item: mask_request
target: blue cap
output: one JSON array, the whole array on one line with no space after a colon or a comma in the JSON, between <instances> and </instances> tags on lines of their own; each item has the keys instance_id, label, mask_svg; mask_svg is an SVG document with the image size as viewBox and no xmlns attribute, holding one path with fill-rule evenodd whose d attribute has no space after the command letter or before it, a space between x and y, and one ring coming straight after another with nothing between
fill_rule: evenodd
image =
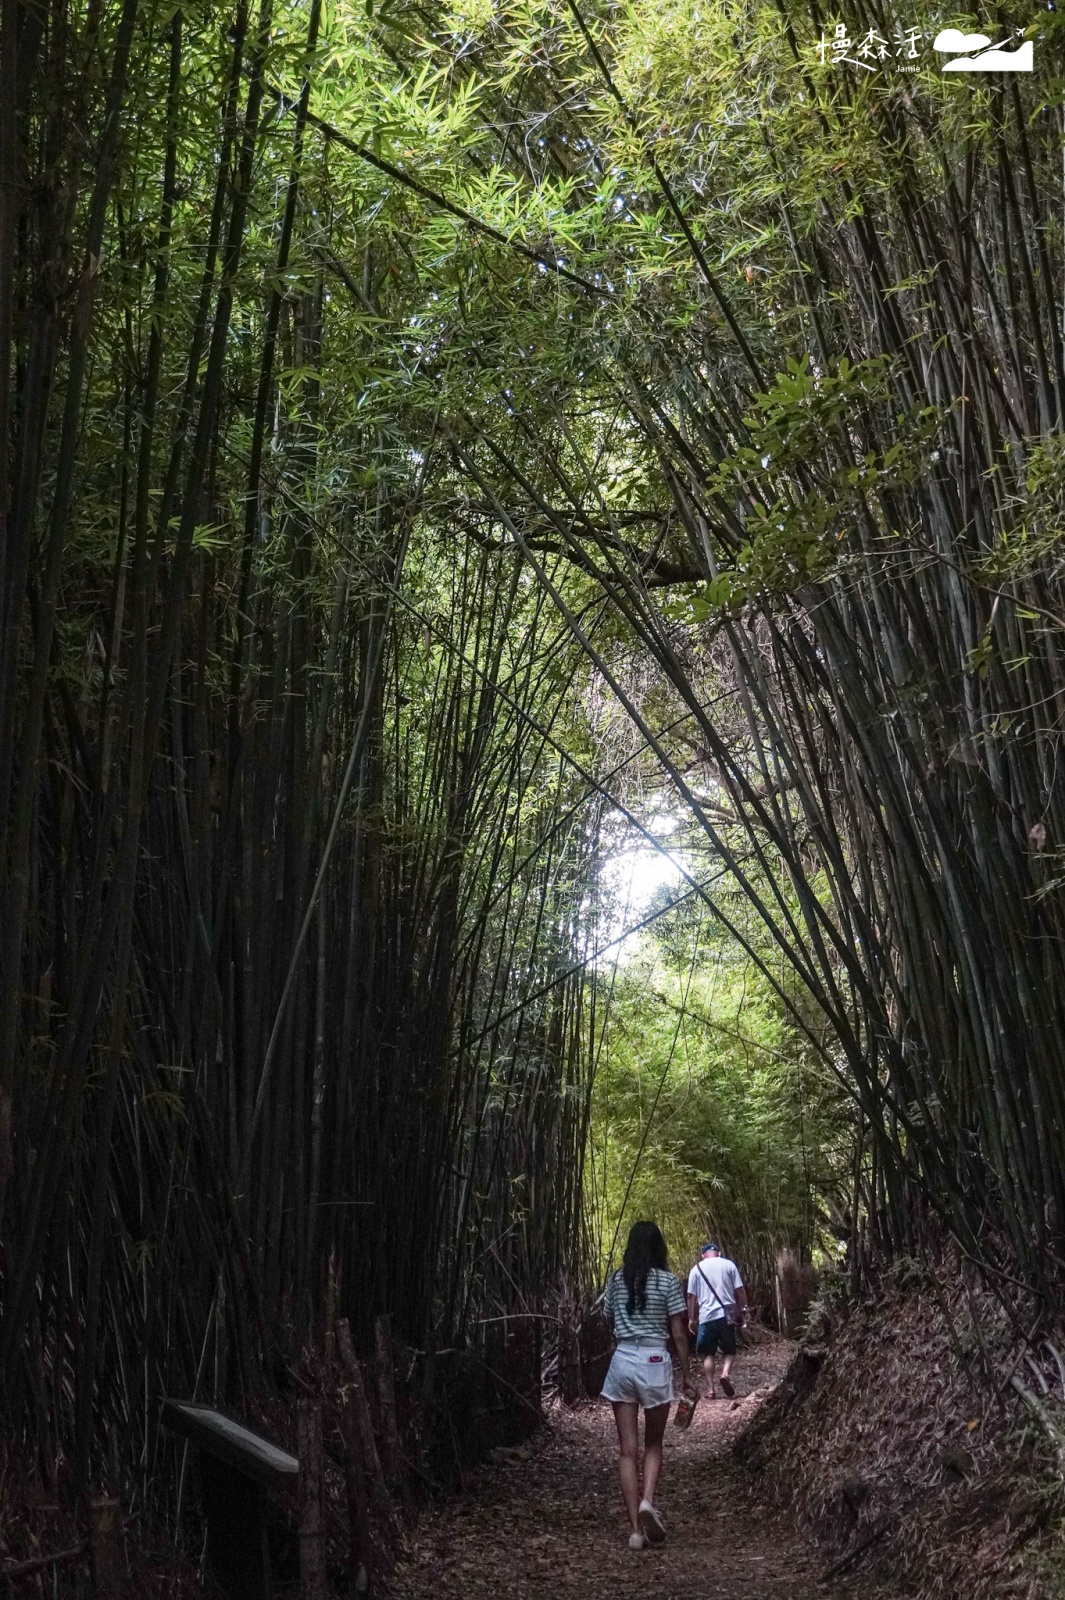
<instances>
[{"instance_id":1,"label":"blue cap","mask_svg":"<svg viewBox=\"0 0 1065 1600\"><path fill-rule=\"evenodd\" d=\"M713 1242L709 1242L702 1245L701 1254L705 1254L709 1252L719 1252L719 1246Z\"/></svg>"}]
</instances>

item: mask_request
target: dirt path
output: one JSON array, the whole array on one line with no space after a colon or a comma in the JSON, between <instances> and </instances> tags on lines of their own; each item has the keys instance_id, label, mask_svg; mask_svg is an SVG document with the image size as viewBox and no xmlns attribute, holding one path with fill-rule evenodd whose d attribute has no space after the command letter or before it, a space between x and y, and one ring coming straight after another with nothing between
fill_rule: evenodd
<instances>
[{"instance_id":1,"label":"dirt path","mask_svg":"<svg viewBox=\"0 0 1065 1600\"><path fill-rule=\"evenodd\" d=\"M659 1505L668 1522L665 1546L637 1554L627 1550L628 1534L615 1477L615 1431L610 1407L601 1402L570 1410L552 1406L545 1429L529 1444L471 1475L467 1495L427 1515L409 1537L394 1583L395 1600L569 1600L711 1600L831 1600L833 1589L815 1584L823 1562L791 1529L767 1515L730 1459L729 1444L782 1372L791 1351L776 1342L746 1351L734 1370L738 1401L702 1402L687 1435L670 1427Z\"/></svg>"}]
</instances>

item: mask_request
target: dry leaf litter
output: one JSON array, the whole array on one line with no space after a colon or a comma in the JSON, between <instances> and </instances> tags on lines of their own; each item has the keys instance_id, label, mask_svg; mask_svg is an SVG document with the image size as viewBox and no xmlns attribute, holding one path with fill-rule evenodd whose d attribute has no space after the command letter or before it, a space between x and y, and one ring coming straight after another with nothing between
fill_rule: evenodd
<instances>
[{"instance_id":1,"label":"dry leaf litter","mask_svg":"<svg viewBox=\"0 0 1065 1600\"><path fill-rule=\"evenodd\" d=\"M393 1581L393 1600L563 1600L694 1600L720 1595L731 1600L812 1600L845 1592L816 1582L825 1563L784 1516L766 1509L749 1477L733 1461L730 1446L778 1382L794 1348L774 1338L743 1352L733 1373L737 1399L701 1400L689 1432L667 1429L665 1467L658 1503L668 1525L665 1545L634 1554L627 1547L628 1530L616 1480L616 1434L610 1406L591 1401L571 1409L555 1404L546 1408L547 1425L526 1446L493 1452L494 1459L467 1475L465 1494L426 1513L406 1538Z\"/></svg>"},{"instance_id":2,"label":"dry leaf litter","mask_svg":"<svg viewBox=\"0 0 1065 1600\"><path fill-rule=\"evenodd\" d=\"M819 1542L826 1568L845 1561L839 1580L852 1594L871 1595L877 1582L922 1600L1060 1600L1065 1596L1065 1450L1065 1376L1056 1345L1040 1337L1028 1351L987 1292L965 1283L959 1262L939 1261L935 1279L914 1264L917 1283L884 1285L883 1292L836 1323L828 1314L816 1320L783 1381L741 1442L737 1454L770 1502L789 1513ZM1010 1379L1018 1380L1037 1404L1023 1398Z\"/></svg>"}]
</instances>

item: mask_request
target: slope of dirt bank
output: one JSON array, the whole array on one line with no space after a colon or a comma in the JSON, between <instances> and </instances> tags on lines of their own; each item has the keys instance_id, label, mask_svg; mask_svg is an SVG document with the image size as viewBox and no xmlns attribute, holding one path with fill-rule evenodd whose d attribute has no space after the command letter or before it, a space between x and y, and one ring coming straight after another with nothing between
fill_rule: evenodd
<instances>
[{"instance_id":1,"label":"slope of dirt bank","mask_svg":"<svg viewBox=\"0 0 1065 1600\"><path fill-rule=\"evenodd\" d=\"M551 1600L570 1595L587 1600L694 1600L725 1593L733 1600L829 1600L841 1591L816 1583L823 1565L814 1549L778 1515L767 1512L755 1489L732 1460L730 1447L778 1381L794 1348L775 1340L748 1350L735 1367L737 1401L701 1402L689 1433L668 1429L665 1471L658 1499L669 1529L662 1548L632 1554L615 1474L615 1430L609 1405L594 1401L571 1410L553 1405L541 1434L518 1450L495 1452L495 1461L469 1474L464 1495L427 1513L408 1537L394 1580L394 1600Z\"/></svg>"},{"instance_id":2,"label":"slope of dirt bank","mask_svg":"<svg viewBox=\"0 0 1065 1600\"><path fill-rule=\"evenodd\" d=\"M1028 1351L1011 1335L1000 1310L964 1282L958 1269L938 1269L936 1280L910 1262L910 1283L888 1285L875 1301L855 1307L844 1320L820 1316L781 1384L737 1445L736 1455L761 1492L819 1544L826 1569L839 1565L837 1580L852 1594L880 1593L879 1585L925 1600L1061 1600L1065 1593L1065 1451L1065 1365L1045 1338Z\"/></svg>"}]
</instances>

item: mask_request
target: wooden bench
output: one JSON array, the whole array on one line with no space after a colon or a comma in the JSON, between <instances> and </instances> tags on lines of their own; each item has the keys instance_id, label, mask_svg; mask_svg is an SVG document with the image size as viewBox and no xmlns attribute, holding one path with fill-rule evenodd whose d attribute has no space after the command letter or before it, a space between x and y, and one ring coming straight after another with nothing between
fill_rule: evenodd
<instances>
[{"instance_id":1,"label":"wooden bench","mask_svg":"<svg viewBox=\"0 0 1065 1600\"><path fill-rule=\"evenodd\" d=\"M198 1446L207 1544L207 1559L217 1579L232 1600L271 1600L271 1575L266 1533L266 1492L269 1487L298 1483L299 1460L237 1421L209 1406L167 1399L163 1409L163 1422Z\"/></svg>"}]
</instances>

